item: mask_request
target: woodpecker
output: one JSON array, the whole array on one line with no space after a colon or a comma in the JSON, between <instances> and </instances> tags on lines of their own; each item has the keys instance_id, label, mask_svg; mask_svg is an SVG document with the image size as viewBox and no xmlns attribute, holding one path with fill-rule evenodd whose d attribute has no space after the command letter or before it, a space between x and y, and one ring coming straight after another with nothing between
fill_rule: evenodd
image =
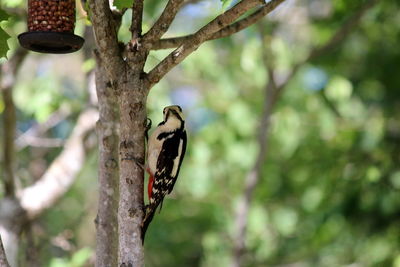
<instances>
[{"instance_id":1,"label":"woodpecker","mask_svg":"<svg viewBox=\"0 0 400 267\"><path fill-rule=\"evenodd\" d=\"M186 149L187 137L185 127L185 122L182 114L182 110L180 106L174 105L163 108L163 121L159 124L150 137L148 141L147 158L146 169L149 174L148 191L149 204L145 207L145 216L142 223L142 240L144 243L144 236L158 206L162 207L162 203L165 195L171 193L176 182Z\"/></svg>"}]
</instances>

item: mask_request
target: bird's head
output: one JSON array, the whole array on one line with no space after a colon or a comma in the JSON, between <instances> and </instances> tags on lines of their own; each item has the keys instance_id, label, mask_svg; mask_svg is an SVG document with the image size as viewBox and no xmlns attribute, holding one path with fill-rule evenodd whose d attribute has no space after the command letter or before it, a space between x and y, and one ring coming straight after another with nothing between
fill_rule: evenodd
<instances>
[{"instance_id":1,"label":"bird's head","mask_svg":"<svg viewBox=\"0 0 400 267\"><path fill-rule=\"evenodd\" d=\"M171 105L173 106L168 106L164 108L163 113L164 122L167 122L167 120L172 119L177 119L180 121L184 121L184 118L182 113L182 109L180 106L176 105Z\"/></svg>"}]
</instances>

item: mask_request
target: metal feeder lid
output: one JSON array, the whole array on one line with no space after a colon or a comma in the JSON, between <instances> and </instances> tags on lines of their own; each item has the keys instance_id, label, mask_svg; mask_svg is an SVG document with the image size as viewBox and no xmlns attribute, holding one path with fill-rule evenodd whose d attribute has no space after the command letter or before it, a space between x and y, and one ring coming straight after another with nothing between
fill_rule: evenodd
<instances>
[{"instance_id":1,"label":"metal feeder lid","mask_svg":"<svg viewBox=\"0 0 400 267\"><path fill-rule=\"evenodd\" d=\"M27 32L23 33L18 36L19 41L22 47L36 52L45 53L62 54L75 52L81 48L85 40L81 37L70 33L49 32L39 31L35 31L33 32Z\"/></svg>"}]
</instances>

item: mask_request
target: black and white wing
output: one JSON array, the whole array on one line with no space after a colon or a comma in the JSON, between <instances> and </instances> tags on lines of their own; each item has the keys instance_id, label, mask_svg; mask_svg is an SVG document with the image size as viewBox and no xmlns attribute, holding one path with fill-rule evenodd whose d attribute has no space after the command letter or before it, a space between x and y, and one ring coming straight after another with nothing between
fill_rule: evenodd
<instances>
[{"instance_id":1,"label":"black and white wing","mask_svg":"<svg viewBox=\"0 0 400 267\"><path fill-rule=\"evenodd\" d=\"M187 137L185 130L181 131L180 130L166 134L164 133L157 138L161 139L165 138L157 161L157 170L155 174L153 187L152 192L152 199L157 205L162 202L163 199L166 194L171 192L174 186L179 173L180 167L184 157L186 149Z\"/></svg>"}]
</instances>

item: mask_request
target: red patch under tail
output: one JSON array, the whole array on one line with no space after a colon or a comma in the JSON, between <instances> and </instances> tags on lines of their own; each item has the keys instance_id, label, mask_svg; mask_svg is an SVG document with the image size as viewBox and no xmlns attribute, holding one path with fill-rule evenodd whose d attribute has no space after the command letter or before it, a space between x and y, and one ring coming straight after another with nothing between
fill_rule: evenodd
<instances>
[{"instance_id":1,"label":"red patch under tail","mask_svg":"<svg viewBox=\"0 0 400 267\"><path fill-rule=\"evenodd\" d=\"M152 195L152 191L154 180L154 178L152 174L150 174L148 184L148 197L150 202L150 200Z\"/></svg>"}]
</instances>

